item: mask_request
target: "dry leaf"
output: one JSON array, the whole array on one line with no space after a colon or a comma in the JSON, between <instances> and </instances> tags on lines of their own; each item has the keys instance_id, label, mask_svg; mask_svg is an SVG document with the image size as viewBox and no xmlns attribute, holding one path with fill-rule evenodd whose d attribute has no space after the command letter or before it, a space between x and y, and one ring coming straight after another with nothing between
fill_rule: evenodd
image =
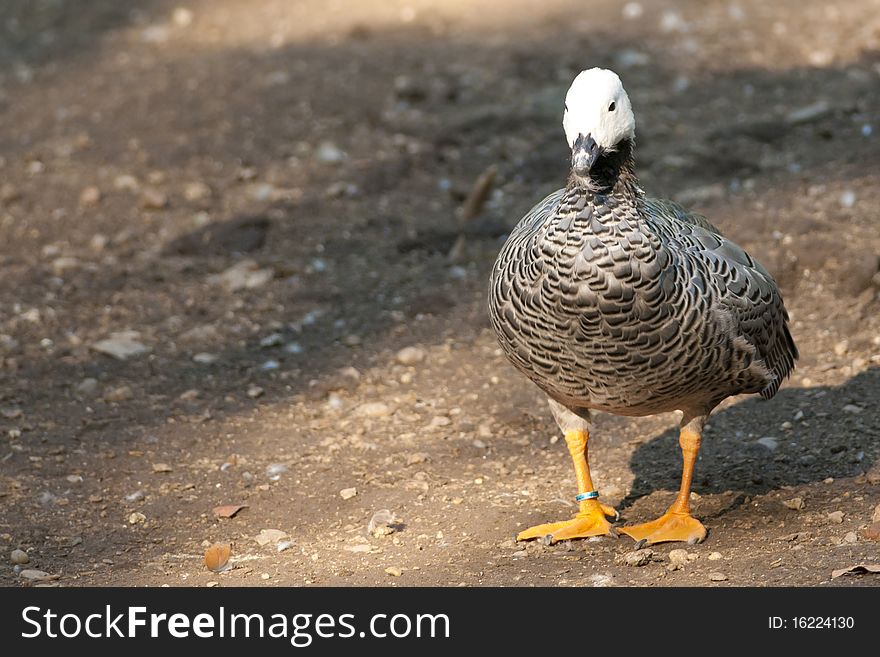
<instances>
[{"instance_id":1,"label":"dry leaf","mask_svg":"<svg viewBox=\"0 0 880 657\"><path fill-rule=\"evenodd\" d=\"M832 572L832 579L847 574L880 573L880 565L874 564L858 564L847 568L837 569Z\"/></svg>"},{"instance_id":2,"label":"dry leaf","mask_svg":"<svg viewBox=\"0 0 880 657\"><path fill-rule=\"evenodd\" d=\"M229 560L231 555L231 545L215 543L206 549L204 559L206 567L213 572L222 572L230 568Z\"/></svg>"},{"instance_id":3,"label":"dry leaf","mask_svg":"<svg viewBox=\"0 0 880 657\"><path fill-rule=\"evenodd\" d=\"M223 518L233 518L238 512L247 507L247 505L236 505L221 505L213 508L213 513L216 517Z\"/></svg>"}]
</instances>

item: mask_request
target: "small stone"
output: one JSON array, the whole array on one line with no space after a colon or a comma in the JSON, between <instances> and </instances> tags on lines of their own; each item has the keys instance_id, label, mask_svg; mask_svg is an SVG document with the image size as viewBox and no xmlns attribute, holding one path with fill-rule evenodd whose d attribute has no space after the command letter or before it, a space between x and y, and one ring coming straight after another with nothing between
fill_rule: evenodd
<instances>
[{"instance_id":1,"label":"small stone","mask_svg":"<svg viewBox=\"0 0 880 657\"><path fill-rule=\"evenodd\" d=\"M77 385L76 389L78 393L89 396L94 395L97 391L98 385L98 381L95 379L90 377L86 378Z\"/></svg>"},{"instance_id":2,"label":"small stone","mask_svg":"<svg viewBox=\"0 0 880 657\"><path fill-rule=\"evenodd\" d=\"M185 28L192 24L194 17L193 11L184 7L177 7L172 14L172 21L176 27Z\"/></svg>"},{"instance_id":3,"label":"small stone","mask_svg":"<svg viewBox=\"0 0 880 657\"><path fill-rule=\"evenodd\" d=\"M367 417L385 417L391 414L391 408L386 404L382 402L369 402L361 405L358 409L358 414Z\"/></svg>"},{"instance_id":4,"label":"small stone","mask_svg":"<svg viewBox=\"0 0 880 657\"><path fill-rule=\"evenodd\" d=\"M844 517L844 512L839 510L827 514L829 521L835 524L842 524Z\"/></svg>"},{"instance_id":5,"label":"small stone","mask_svg":"<svg viewBox=\"0 0 880 657\"><path fill-rule=\"evenodd\" d=\"M144 209L153 210L161 210L169 205L168 197L165 193L155 189L150 188L143 191L141 200L141 204Z\"/></svg>"},{"instance_id":6,"label":"small stone","mask_svg":"<svg viewBox=\"0 0 880 657\"><path fill-rule=\"evenodd\" d=\"M57 576L52 576L44 571L32 569L26 569L19 572L19 577L33 581L39 581L51 579L57 579Z\"/></svg>"},{"instance_id":7,"label":"small stone","mask_svg":"<svg viewBox=\"0 0 880 657\"><path fill-rule=\"evenodd\" d=\"M708 575L710 581L714 581L719 582L728 580L728 578L725 574L718 572L713 572Z\"/></svg>"},{"instance_id":8,"label":"small stone","mask_svg":"<svg viewBox=\"0 0 880 657\"><path fill-rule=\"evenodd\" d=\"M865 474L867 482L873 485L880 484L880 462L875 465Z\"/></svg>"},{"instance_id":9,"label":"small stone","mask_svg":"<svg viewBox=\"0 0 880 657\"><path fill-rule=\"evenodd\" d=\"M170 465L163 463L153 463L152 466L152 471L155 473L169 473L173 471L173 469Z\"/></svg>"},{"instance_id":10,"label":"small stone","mask_svg":"<svg viewBox=\"0 0 880 657\"><path fill-rule=\"evenodd\" d=\"M202 201L210 197L212 193L211 189L207 184L198 181L187 183L184 189L184 197L187 201L194 202Z\"/></svg>"},{"instance_id":11,"label":"small stone","mask_svg":"<svg viewBox=\"0 0 880 657\"><path fill-rule=\"evenodd\" d=\"M854 543L858 541L858 537L856 533L852 531L849 531L844 537L844 541L847 543Z\"/></svg>"},{"instance_id":12,"label":"small stone","mask_svg":"<svg viewBox=\"0 0 880 657\"><path fill-rule=\"evenodd\" d=\"M618 558L619 562L625 565L635 567L640 567L646 565L651 562L654 556L653 550L647 549L641 549L639 550L631 551L624 554Z\"/></svg>"},{"instance_id":13,"label":"small stone","mask_svg":"<svg viewBox=\"0 0 880 657\"><path fill-rule=\"evenodd\" d=\"M756 442L771 451L775 451L778 447L778 441L775 437L767 436L759 439Z\"/></svg>"},{"instance_id":14,"label":"small stone","mask_svg":"<svg viewBox=\"0 0 880 657\"><path fill-rule=\"evenodd\" d=\"M863 530L863 534L864 538L871 541L880 542L880 521L875 521Z\"/></svg>"},{"instance_id":15,"label":"small stone","mask_svg":"<svg viewBox=\"0 0 880 657\"><path fill-rule=\"evenodd\" d=\"M10 560L12 564L21 565L28 564L30 561L29 555L24 551L20 549L16 549L11 552L10 556Z\"/></svg>"},{"instance_id":16,"label":"small stone","mask_svg":"<svg viewBox=\"0 0 880 657\"><path fill-rule=\"evenodd\" d=\"M316 153L318 159L323 162L328 163L338 163L344 161L348 156L334 144L328 141L320 143Z\"/></svg>"},{"instance_id":17,"label":"small stone","mask_svg":"<svg viewBox=\"0 0 880 657\"><path fill-rule=\"evenodd\" d=\"M688 563L689 559L689 555L687 551L683 549L674 549L667 554L671 565L677 569L682 567Z\"/></svg>"},{"instance_id":18,"label":"small stone","mask_svg":"<svg viewBox=\"0 0 880 657\"><path fill-rule=\"evenodd\" d=\"M872 517L872 522L880 522L880 504L879 504L874 508L873 512Z\"/></svg>"},{"instance_id":19,"label":"small stone","mask_svg":"<svg viewBox=\"0 0 880 657\"><path fill-rule=\"evenodd\" d=\"M207 365L215 363L219 358L217 355L205 352L199 352L193 356L192 360L197 363Z\"/></svg>"},{"instance_id":20,"label":"small stone","mask_svg":"<svg viewBox=\"0 0 880 657\"><path fill-rule=\"evenodd\" d=\"M100 353L106 354L119 360L123 360L149 352L151 350L139 340L140 334L136 331L113 332L109 338L97 342L91 345L92 349Z\"/></svg>"},{"instance_id":21,"label":"small stone","mask_svg":"<svg viewBox=\"0 0 880 657\"><path fill-rule=\"evenodd\" d=\"M134 176L127 174L120 174L114 180L114 187L118 190L133 192L139 190L139 184L137 180Z\"/></svg>"},{"instance_id":22,"label":"small stone","mask_svg":"<svg viewBox=\"0 0 880 657\"><path fill-rule=\"evenodd\" d=\"M429 455L424 452L417 452L408 455L406 459L406 465L413 465L425 462L429 460Z\"/></svg>"},{"instance_id":23,"label":"small stone","mask_svg":"<svg viewBox=\"0 0 880 657\"><path fill-rule=\"evenodd\" d=\"M263 348L268 348L280 345L283 341L283 336L279 333L276 332L266 336L260 340L259 345Z\"/></svg>"},{"instance_id":24,"label":"small stone","mask_svg":"<svg viewBox=\"0 0 880 657\"><path fill-rule=\"evenodd\" d=\"M389 525L397 521L394 515L389 509L382 509L373 514L368 524L367 529L368 534L379 537L394 533L395 529Z\"/></svg>"},{"instance_id":25,"label":"small stone","mask_svg":"<svg viewBox=\"0 0 880 657\"><path fill-rule=\"evenodd\" d=\"M723 557L721 553L716 551L717 552L713 552L708 555L708 559L712 561L721 560Z\"/></svg>"},{"instance_id":26,"label":"small stone","mask_svg":"<svg viewBox=\"0 0 880 657\"><path fill-rule=\"evenodd\" d=\"M116 402L116 403L129 400L133 398L134 394L131 388L127 385L123 385L109 390L105 392L103 397L105 401L112 402Z\"/></svg>"},{"instance_id":27,"label":"small stone","mask_svg":"<svg viewBox=\"0 0 880 657\"><path fill-rule=\"evenodd\" d=\"M97 205L101 200L102 194L99 188L95 186L87 186L80 192L79 199L80 205L89 206Z\"/></svg>"},{"instance_id":28,"label":"small stone","mask_svg":"<svg viewBox=\"0 0 880 657\"><path fill-rule=\"evenodd\" d=\"M0 203L4 204L9 204L21 198L21 192L10 183L5 183L0 186Z\"/></svg>"},{"instance_id":29,"label":"small stone","mask_svg":"<svg viewBox=\"0 0 880 657\"><path fill-rule=\"evenodd\" d=\"M266 284L274 278L274 270L270 268L260 269L254 260L244 260L222 272L208 277L208 283L217 284L222 286L231 292L247 289L256 289Z\"/></svg>"},{"instance_id":30,"label":"small stone","mask_svg":"<svg viewBox=\"0 0 880 657\"><path fill-rule=\"evenodd\" d=\"M794 422L795 421L802 421L805 415L803 411L801 410L797 410L799 411L796 411L793 417Z\"/></svg>"},{"instance_id":31,"label":"small stone","mask_svg":"<svg viewBox=\"0 0 880 657\"><path fill-rule=\"evenodd\" d=\"M834 345L833 349L835 354L839 356L844 356L848 352L849 348L849 344L847 340L842 340Z\"/></svg>"},{"instance_id":32,"label":"small stone","mask_svg":"<svg viewBox=\"0 0 880 657\"><path fill-rule=\"evenodd\" d=\"M200 391L197 389L188 389L179 395L178 398L182 401L190 402L198 399L200 395Z\"/></svg>"},{"instance_id":33,"label":"small stone","mask_svg":"<svg viewBox=\"0 0 880 657\"><path fill-rule=\"evenodd\" d=\"M262 547L271 543L276 543L281 540L288 538L288 534L286 532L276 529L262 529L259 534L255 537L255 541Z\"/></svg>"},{"instance_id":34,"label":"small stone","mask_svg":"<svg viewBox=\"0 0 880 657\"><path fill-rule=\"evenodd\" d=\"M384 572L390 576L399 577L402 575L402 570L397 567L387 567Z\"/></svg>"},{"instance_id":35,"label":"small stone","mask_svg":"<svg viewBox=\"0 0 880 657\"><path fill-rule=\"evenodd\" d=\"M264 389L261 387L256 385L252 385L248 387L247 394L248 397L254 399L261 397L264 393Z\"/></svg>"},{"instance_id":36,"label":"small stone","mask_svg":"<svg viewBox=\"0 0 880 657\"><path fill-rule=\"evenodd\" d=\"M788 500L785 500L781 503L786 507L793 510L802 510L805 506L804 500L799 497L795 497Z\"/></svg>"},{"instance_id":37,"label":"small stone","mask_svg":"<svg viewBox=\"0 0 880 657\"><path fill-rule=\"evenodd\" d=\"M640 18L644 12L642 4L638 2L628 2L623 6L622 13L623 17L628 20L632 20Z\"/></svg>"},{"instance_id":38,"label":"small stone","mask_svg":"<svg viewBox=\"0 0 880 657\"><path fill-rule=\"evenodd\" d=\"M134 512L128 515L128 523L132 525L144 523L146 520L146 516L142 513L138 512Z\"/></svg>"},{"instance_id":39,"label":"small stone","mask_svg":"<svg viewBox=\"0 0 880 657\"><path fill-rule=\"evenodd\" d=\"M855 192L851 190L846 190L841 193L839 200L840 205L845 208L849 208L853 207L856 202L857 198Z\"/></svg>"},{"instance_id":40,"label":"small stone","mask_svg":"<svg viewBox=\"0 0 880 657\"><path fill-rule=\"evenodd\" d=\"M862 407L855 404L847 404L842 407L842 411L847 413L854 414L860 414L864 410Z\"/></svg>"},{"instance_id":41,"label":"small stone","mask_svg":"<svg viewBox=\"0 0 880 657\"><path fill-rule=\"evenodd\" d=\"M396 358L399 363L403 365L409 366L417 364L423 361L426 356L426 351L420 347L409 346L404 348L397 352Z\"/></svg>"},{"instance_id":42,"label":"small stone","mask_svg":"<svg viewBox=\"0 0 880 657\"><path fill-rule=\"evenodd\" d=\"M429 427L440 427L447 426L451 424L451 419L446 416L434 416L430 422Z\"/></svg>"},{"instance_id":43,"label":"small stone","mask_svg":"<svg viewBox=\"0 0 880 657\"><path fill-rule=\"evenodd\" d=\"M343 500L347 500L352 498L357 495L357 490L355 487L351 487L340 490L339 494Z\"/></svg>"}]
</instances>

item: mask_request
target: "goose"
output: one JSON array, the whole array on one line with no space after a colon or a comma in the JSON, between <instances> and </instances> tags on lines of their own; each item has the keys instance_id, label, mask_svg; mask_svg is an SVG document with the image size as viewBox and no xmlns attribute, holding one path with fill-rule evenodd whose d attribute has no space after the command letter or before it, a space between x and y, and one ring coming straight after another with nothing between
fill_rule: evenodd
<instances>
[{"instance_id":1,"label":"goose","mask_svg":"<svg viewBox=\"0 0 880 657\"><path fill-rule=\"evenodd\" d=\"M553 416L564 436L576 473L578 512L572 519L535 526L518 533L517 540L541 538L547 542L614 534L610 519L620 518L614 508L600 502L591 478L587 452L593 411L629 416L645 416L680 410L679 442L683 459L680 490L670 508L658 519L619 528L641 545L672 541L703 542L708 531L691 513L689 504L691 483L704 427L712 410L729 396L756 393L771 399L793 368L799 354L788 326L789 318L777 283L764 267L699 214L692 213L672 201L647 197L635 173L635 120L631 103L617 73L596 67L579 73L564 98L563 129L572 154L568 183L533 207L512 230L491 270L488 304L490 319L504 354L515 367L546 393Z\"/></svg>"}]
</instances>

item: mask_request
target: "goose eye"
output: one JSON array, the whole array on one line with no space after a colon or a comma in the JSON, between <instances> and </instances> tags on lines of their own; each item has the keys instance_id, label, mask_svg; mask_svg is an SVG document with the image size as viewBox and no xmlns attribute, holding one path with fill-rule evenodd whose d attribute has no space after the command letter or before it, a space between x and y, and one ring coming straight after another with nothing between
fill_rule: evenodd
<instances>
[{"instance_id":1,"label":"goose eye","mask_svg":"<svg viewBox=\"0 0 880 657\"><path fill-rule=\"evenodd\" d=\"M614 111L616 108L616 103L612 101L608 109L609 112Z\"/></svg>"}]
</instances>

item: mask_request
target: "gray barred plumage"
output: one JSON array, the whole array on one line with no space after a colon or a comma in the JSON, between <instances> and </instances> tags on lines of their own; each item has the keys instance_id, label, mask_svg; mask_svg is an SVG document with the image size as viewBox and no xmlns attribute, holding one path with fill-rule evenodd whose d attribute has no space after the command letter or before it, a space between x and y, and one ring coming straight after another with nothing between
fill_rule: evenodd
<instances>
[{"instance_id":1,"label":"gray barred plumage","mask_svg":"<svg viewBox=\"0 0 880 657\"><path fill-rule=\"evenodd\" d=\"M680 409L689 417L706 416L723 398L742 393L759 393L770 399L793 368L798 353L788 328L788 317L777 283L761 265L698 214L689 213L675 202L646 198L633 173L633 142L627 139L605 156L586 178L573 174L567 186L543 199L515 227L503 247L491 274L489 305L491 321L507 358L550 397L572 411L587 416L590 408L633 417Z\"/></svg>"}]
</instances>

